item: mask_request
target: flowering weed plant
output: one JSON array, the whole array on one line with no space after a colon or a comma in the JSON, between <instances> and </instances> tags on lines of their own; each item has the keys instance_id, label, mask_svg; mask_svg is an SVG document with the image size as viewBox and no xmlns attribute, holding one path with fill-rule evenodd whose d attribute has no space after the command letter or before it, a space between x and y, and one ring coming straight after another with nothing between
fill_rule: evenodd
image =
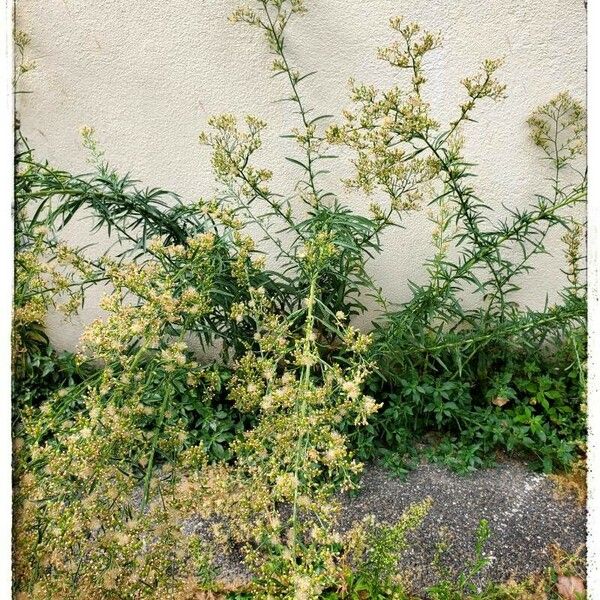
<instances>
[{"instance_id":1,"label":"flowering weed plant","mask_svg":"<svg viewBox=\"0 0 600 600\"><path fill-rule=\"evenodd\" d=\"M210 149L213 172L220 188L215 198L188 203L163 190L145 189L108 166L89 127L82 132L94 173L77 176L38 162L17 129L16 199L17 257L13 352L15 379L15 577L20 598L189 598L225 594L213 560L216 553L239 549L252 576L246 590L255 598L409 598L397 575L398 556L407 545L407 534L424 520L430 500L411 506L396 525L367 520L344 533L338 527L339 493L359 486L362 458L399 456L411 439L433 429L445 435L443 443L470 453L469 467L498 447L536 452L546 468L568 464L583 444L585 290L582 271L582 227L568 211L586 197L586 174L579 171L585 137L582 105L564 93L536 111L530 121L533 140L554 168L551 194L497 222L469 184L470 167L463 156L462 129L483 99L501 100L505 87L495 78L501 62L487 59L479 73L463 80L466 96L454 121L445 127L435 121L421 91L427 83L426 57L440 45L440 36L397 18L390 23L399 40L379 50L379 57L400 70L400 83L387 91L351 82L352 110L346 110L338 124L306 107L301 91L308 74L289 62L286 45L288 23L307 11L303 0L261 0L234 10L231 21L252 26L266 37L274 76L285 78L298 125L289 135L299 152L287 158L301 173L291 192L275 191L271 171L257 164L265 123L255 116L215 115L199 141ZM434 254L427 264L429 283L412 287L413 299L393 311L368 272L368 259L381 250L381 234L427 202L432 206ZM568 284L560 303L537 312L521 309L512 297L550 230L564 227ZM46 310L52 305L74 312L90 286L104 286L103 315L85 329L76 355L60 361L43 333ZM366 215L350 210L339 191L327 189L324 166L335 163L332 148L342 145L353 153L355 172L344 184L369 198ZM84 211L115 243L100 259L60 241L63 228ZM351 323L370 294L386 312L371 334L362 332ZM35 389L31 376L41 364L54 373L49 385ZM482 297L477 309L464 308L460 293L473 287ZM196 514L208 525L204 531L185 534L182 523ZM216 359L197 351L218 348Z\"/></svg>"}]
</instances>

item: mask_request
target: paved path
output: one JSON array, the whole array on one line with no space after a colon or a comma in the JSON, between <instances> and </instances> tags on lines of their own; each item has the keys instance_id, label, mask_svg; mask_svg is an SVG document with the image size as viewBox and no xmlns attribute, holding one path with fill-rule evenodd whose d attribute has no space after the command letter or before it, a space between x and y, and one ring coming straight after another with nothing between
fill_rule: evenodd
<instances>
[{"instance_id":1,"label":"paved path","mask_svg":"<svg viewBox=\"0 0 600 600\"><path fill-rule=\"evenodd\" d=\"M504 581L513 576L520 577L547 567L551 564L550 544L558 544L570 553L586 542L586 510L573 501L558 498L553 483L547 477L533 472L523 463L506 459L494 468L480 470L470 475L458 475L439 465L423 464L409 474L405 480L396 479L381 467L367 466L363 474L361 490L355 496L343 498L344 508L340 524L344 530L368 514L373 514L380 520L394 523L408 505L430 496L434 503L421 527L409 536L411 543L402 560L402 567L410 576L415 592L436 581L436 574L431 565L442 530L450 538L452 545L443 562L454 572L464 566L473 555L475 530L483 517L489 521L491 536L484 551L491 561L482 574L486 580ZM238 554L220 554L215 557L223 579L242 580L248 576ZM203 528L198 521L193 520L184 526L188 531Z\"/></svg>"},{"instance_id":2,"label":"paved path","mask_svg":"<svg viewBox=\"0 0 600 600\"><path fill-rule=\"evenodd\" d=\"M464 565L473 555L474 535L480 520L484 518L489 521L491 535L484 551L491 561L482 575L488 580L504 581L513 575L519 577L549 566L551 562L549 546L554 543L571 552L586 542L586 510L574 501L558 499L553 483L547 477L533 472L524 463L508 460L493 468L480 470L470 475L458 475L441 466L425 464L410 473L405 481L392 478L386 471L378 467L366 468L362 481L362 489L356 497L347 499L343 519L344 525L371 512L383 521L394 522L408 505L429 496L433 499L433 505L422 526L411 535L411 547L404 556L403 565L411 574L418 588L436 581L431 564L441 529L446 529L453 543L451 549L446 553L444 562L454 571Z\"/></svg>"}]
</instances>

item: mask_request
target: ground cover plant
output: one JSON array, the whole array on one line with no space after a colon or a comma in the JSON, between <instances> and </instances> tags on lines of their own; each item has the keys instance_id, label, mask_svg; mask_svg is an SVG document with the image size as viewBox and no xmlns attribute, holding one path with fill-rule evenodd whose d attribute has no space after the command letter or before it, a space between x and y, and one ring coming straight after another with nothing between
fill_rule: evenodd
<instances>
[{"instance_id":1,"label":"ground cover plant","mask_svg":"<svg viewBox=\"0 0 600 600\"><path fill-rule=\"evenodd\" d=\"M394 570L409 533L420 525L430 500L411 506L397 523L361 522L344 535L338 530L339 492L359 486L362 461L379 456L396 469L405 468L408 448L431 432L437 435L432 457L443 455L458 469L477 468L499 448L526 453L548 471L569 466L585 449L585 300L583 230L575 209L586 197L584 111L566 92L535 111L529 122L533 141L551 168L539 175L550 191L499 220L470 184L473 167L462 154L461 132L481 101L502 99L504 88L495 75L502 63L486 59L479 73L464 80L465 98L452 124L437 124L422 93L427 81L427 55L440 45L439 36L396 17L390 24L396 39L378 55L398 69L398 85L382 92L354 81L350 89L355 109L344 111L342 120L316 114L302 99L302 83L311 74L290 63L286 50L287 24L307 11L302 0L261 0L235 10L230 20L253 27L266 38L274 75L288 81L287 103L299 120L291 134L299 154L285 158L296 166L300 177L287 191L273 189L272 172L260 166L262 119L225 114L213 117L199 141L210 149L212 168L221 190L215 198L186 202L165 190L147 189L108 166L90 128L81 132L94 171L76 176L38 160L17 127L15 211L16 269L13 340L15 492L15 585L20 598L184 598L220 593L211 557L229 545L242 551L253 578L246 593L258 598L409 598ZM368 272L368 259L382 251L381 234L428 204L433 214L433 255L426 265L430 282L412 286L413 298L401 307L391 307ZM559 303L536 311L521 308L512 298L552 230L560 230L565 245L567 285ZM44 332L45 312L53 305L68 314L77 310L90 286L104 286L103 315L85 329L77 355L56 353ZM352 151L355 174L344 184L363 191L369 202L368 215L351 211L340 190L327 187L337 145ZM445 578L426 593L433 598L482 597L472 580L482 567L486 523L478 531L475 561L457 578ZM93 220L92 232L104 230L115 244L99 258L63 242L61 229L84 213ZM370 295L385 309L369 334L354 327L352 318L364 312ZM206 533L183 534L181 522L196 513L212 525ZM475 309L466 308L464 297L469 291L481 296ZM196 350L220 347L216 360ZM26 38L18 40L25 57Z\"/></svg>"}]
</instances>

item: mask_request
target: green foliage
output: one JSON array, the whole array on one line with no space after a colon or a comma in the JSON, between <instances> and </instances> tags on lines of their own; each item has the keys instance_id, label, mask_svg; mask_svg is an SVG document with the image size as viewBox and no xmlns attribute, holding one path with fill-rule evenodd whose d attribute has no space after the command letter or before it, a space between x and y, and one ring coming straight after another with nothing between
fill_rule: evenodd
<instances>
[{"instance_id":1,"label":"green foliage","mask_svg":"<svg viewBox=\"0 0 600 600\"><path fill-rule=\"evenodd\" d=\"M568 467L584 448L586 427L585 388L576 359L569 347L562 347L560 353L529 355L514 354L503 364L498 360L497 371L479 379L476 373L465 369L459 382L449 374L429 373L398 381L391 392L375 388L381 381L371 380L371 394L383 400L384 406L356 443L363 458L379 456L388 462L393 455L400 466L409 464L415 438L429 437L430 444L425 452L434 460L443 462L456 470L466 472L491 463L496 448L530 457L534 466L547 472ZM482 360L488 361L491 355L482 353Z\"/></svg>"},{"instance_id":2,"label":"green foliage","mask_svg":"<svg viewBox=\"0 0 600 600\"><path fill-rule=\"evenodd\" d=\"M190 443L203 445L208 455L216 460L228 460L231 456L229 446L244 428L245 423L243 415L230 406L224 394L224 388L215 389L213 402L209 402L207 393L205 388L191 389L181 381L179 385L174 383L176 390L173 405L180 408L180 414L186 423L185 427L189 434ZM230 375L226 369L215 369L215 379L219 379L222 385L227 381Z\"/></svg>"},{"instance_id":3,"label":"green foliage","mask_svg":"<svg viewBox=\"0 0 600 600\"><path fill-rule=\"evenodd\" d=\"M474 559L457 575L453 576L446 572L444 578L427 590L428 596L432 600L463 600L467 598L474 600L481 600L487 597L487 592L478 590L476 578L489 563L484 554L484 547L490 535L489 523L483 519L478 526L475 537ZM434 560L434 566L445 571L441 565L442 555L446 548L443 543L438 546L438 552Z\"/></svg>"},{"instance_id":4,"label":"green foliage","mask_svg":"<svg viewBox=\"0 0 600 600\"><path fill-rule=\"evenodd\" d=\"M409 431L420 436L432 430L444 435L441 450L455 467L465 470L481 465L495 448L531 452L546 471L568 466L581 448L585 432L585 328L586 312L582 228L573 217L573 208L586 198L587 175L580 170L584 148L584 113L581 104L563 93L535 111L529 122L532 138L550 164L551 194L537 194L535 202L527 209L507 209L508 219L495 221L491 209L478 197L470 182L473 174L461 151L461 140L455 137L458 124L468 114L479 92L496 99L502 90L492 79L499 64L487 62L481 79L463 81L472 100L463 105L460 118L443 131L428 116L428 107L424 104L418 117L426 123L418 133L395 125L400 109L391 90L380 97L374 89L354 88L358 112L347 115L347 125L332 129L331 137L357 151L357 184L368 192L376 185L386 188L391 172L373 170L373 165L400 155L404 161L428 155L439 170L441 184L431 204L438 208L432 215L434 256L426 263L430 281L422 285L411 284L412 299L376 324L373 356L379 368L369 384L373 394L384 400L384 407L372 425L369 438L357 440L359 451L375 445L403 455ZM536 256L547 252L543 244L549 233L556 228L563 230L566 284L558 302L539 311L522 308L513 299ZM412 91L415 105L421 102L422 65L418 63ZM404 37L412 35L410 25L400 31ZM359 129L353 125L358 119L363 124ZM473 295L480 298L473 308Z\"/></svg>"},{"instance_id":5,"label":"green foliage","mask_svg":"<svg viewBox=\"0 0 600 600\"><path fill-rule=\"evenodd\" d=\"M29 406L39 407L49 397L61 390L67 389L82 383L89 375L92 370L89 364L81 363L80 359L73 354L67 352L59 353L48 344L43 347L36 346L35 351L30 348L30 353L22 371L13 380L13 397L18 403L18 408Z\"/></svg>"},{"instance_id":6,"label":"green foliage","mask_svg":"<svg viewBox=\"0 0 600 600\"><path fill-rule=\"evenodd\" d=\"M406 512L399 521L392 525L370 522L362 532L363 538L358 546L359 550L352 556L351 560L356 569L352 574L354 592L360 591L362 587L372 593L374 597L394 597L403 595L402 585L397 581L398 562L403 552L408 546L407 533L419 526L431 505L431 501L426 501L419 505L413 506L411 510Z\"/></svg>"}]
</instances>

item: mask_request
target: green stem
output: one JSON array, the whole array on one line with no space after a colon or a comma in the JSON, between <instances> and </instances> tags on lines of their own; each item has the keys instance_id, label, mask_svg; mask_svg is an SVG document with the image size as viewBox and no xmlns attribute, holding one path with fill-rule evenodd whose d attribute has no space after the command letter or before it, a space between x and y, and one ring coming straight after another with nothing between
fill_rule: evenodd
<instances>
[{"instance_id":1,"label":"green stem","mask_svg":"<svg viewBox=\"0 0 600 600\"><path fill-rule=\"evenodd\" d=\"M172 394L173 389L170 384L164 394L164 397L161 405L157 424L154 431L151 448L146 471L144 478L142 510L147 506L149 496L150 486L154 464L154 460L159 437L162 431L162 427L168 404Z\"/></svg>"},{"instance_id":2,"label":"green stem","mask_svg":"<svg viewBox=\"0 0 600 600\"><path fill-rule=\"evenodd\" d=\"M294 473L297 484L294 493L292 512L292 548L294 557L296 556L297 534L298 524L297 519L298 505L299 474L308 443L308 436L302 432L298 438L296 446L295 466ZM317 287L316 281L317 276L313 274L310 284L307 308L307 316L305 324L304 349L305 355L309 354L312 348L312 338L314 326L314 305L316 297ZM296 411L299 425L302 431L303 423L306 416L307 406L306 394L310 388L311 364L306 364L303 368L300 383L300 392L301 396L299 406L296 402Z\"/></svg>"},{"instance_id":3,"label":"green stem","mask_svg":"<svg viewBox=\"0 0 600 600\"><path fill-rule=\"evenodd\" d=\"M263 2L264 11L268 21L268 26L265 26L272 36L275 43L275 53L280 57L292 91L292 96L297 106L305 130L308 134L310 124L307 115L307 111L304 106L297 87L297 80L287 60L284 49L283 26L278 34L265 2ZM315 200L317 207L320 199L315 183L316 177L313 167L315 159L311 145L312 137L311 135L305 148L307 159L307 172L309 180L308 183Z\"/></svg>"}]
</instances>

